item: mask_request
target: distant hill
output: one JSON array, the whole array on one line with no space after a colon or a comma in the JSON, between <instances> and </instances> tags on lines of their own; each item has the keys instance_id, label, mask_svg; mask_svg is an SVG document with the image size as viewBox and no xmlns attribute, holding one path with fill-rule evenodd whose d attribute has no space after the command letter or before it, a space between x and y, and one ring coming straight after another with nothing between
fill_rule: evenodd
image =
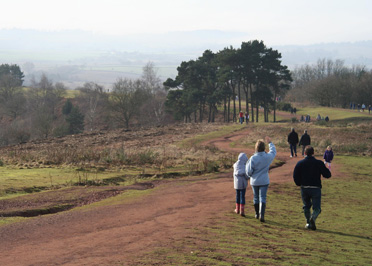
<instances>
[{"instance_id":1,"label":"distant hill","mask_svg":"<svg viewBox=\"0 0 372 266\"><path fill-rule=\"evenodd\" d=\"M176 69L182 61L186 61L197 58L207 49L217 52L228 46L239 47L243 41L248 41L252 39L248 34L243 32L207 31L172 32L162 34L132 35L122 36L102 35L84 31L56 31L50 32L44 31L12 29L8 30L2 29L0 33L0 63L15 63L21 66L26 75L26 84L33 74L36 78L43 71L55 81L65 82L72 89L87 81L93 81L109 87L119 77L136 77L142 74L142 67L151 60L159 70L161 78L175 77L177 73ZM372 69L372 40L350 43L325 43L309 45L293 45L279 46L271 45L263 40L267 46L277 49L282 55L283 64L292 69L296 66L315 63L319 58L339 59L344 60L346 65L360 64ZM23 67L27 63L28 67Z\"/></svg>"}]
</instances>

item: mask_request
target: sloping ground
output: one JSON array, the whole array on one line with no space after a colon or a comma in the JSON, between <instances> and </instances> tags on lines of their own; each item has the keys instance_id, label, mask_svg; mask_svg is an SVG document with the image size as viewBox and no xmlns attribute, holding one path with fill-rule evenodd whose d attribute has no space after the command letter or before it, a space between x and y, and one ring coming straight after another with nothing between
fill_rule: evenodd
<instances>
[{"instance_id":1,"label":"sloping ground","mask_svg":"<svg viewBox=\"0 0 372 266\"><path fill-rule=\"evenodd\" d=\"M164 146L168 144L173 143L196 134L202 134L215 130L222 125L217 123L201 124L189 123L191 124L175 124L167 126L144 128L133 130L124 130L122 129L110 131L98 131L66 136L59 138L52 138L44 140L37 140L12 146L0 147L0 151L1 157L5 164L17 164L22 167L50 167L48 165L59 164L59 161L67 161L72 158L61 158L62 156L69 157L76 155L78 152L83 153L87 151L93 152L98 151L121 147L126 150L133 149L137 149L145 147ZM26 159L21 158L20 154L25 155ZM33 157L38 159L28 159ZM79 162L85 158L80 158Z\"/></svg>"},{"instance_id":2,"label":"sloping ground","mask_svg":"<svg viewBox=\"0 0 372 266\"><path fill-rule=\"evenodd\" d=\"M232 211L234 206L234 194L231 173L208 176L191 179L179 179L162 184L142 196L130 200L123 197L123 201L119 204L72 211L38 217L14 224L0 227L0 265L136 265L136 259L142 254L150 251L157 247L171 247L174 241L190 237L194 229L213 224L214 219L222 219L226 213ZM290 159L286 152L277 156L287 163L271 171L270 176L273 187L279 182L286 182L292 180L292 172L295 164L301 157ZM226 151L242 151L250 154L254 151L229 148L230 141L238 141L246 135L249 131L243 131L227 137L216 139L209 142ZM248 201L253 197L249 189L246 196ZM270 220L270 207L269 205L266 219ZM248 206L247 213L253 215L253 210Z\"/></svg>"}]
</instances>

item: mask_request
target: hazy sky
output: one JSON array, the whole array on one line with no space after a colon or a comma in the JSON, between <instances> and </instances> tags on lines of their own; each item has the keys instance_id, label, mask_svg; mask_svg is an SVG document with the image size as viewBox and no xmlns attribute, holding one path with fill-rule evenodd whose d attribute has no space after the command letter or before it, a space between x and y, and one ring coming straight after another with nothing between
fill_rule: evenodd
<instances>
[{"instance_id":1,"label":"hazy sky","mask_svg":"<svg viewBox=\"0 0 372 266\"><path fill-rule=\"evenodd\" d=\"M250 39L260 39L271 45L294 44L308 44L328 42L352 42L372 39L372 0L271 0L136 0L12 0L0 0L2 2L0 14L0 28L11 29L15 28L48 30L81 29L90 31L121 35L135 33L162 33L172 31L213 30L233 31L246 32Z\"/></svg>"}]
</instances>

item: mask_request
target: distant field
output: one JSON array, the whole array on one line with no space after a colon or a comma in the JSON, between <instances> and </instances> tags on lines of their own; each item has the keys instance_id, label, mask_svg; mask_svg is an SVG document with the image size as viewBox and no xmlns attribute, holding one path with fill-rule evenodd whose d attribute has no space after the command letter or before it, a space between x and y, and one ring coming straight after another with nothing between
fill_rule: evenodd
<instances>
[{"instance_id":1,"label":"distant field","mask_svg":"<svg viewBox=\"0 0 372 266\"><path fill-rule=\"evenodd\" d=\"M297 115L305 115L309 114L310 115L312 120L314 121L319 113L321 117L329 116L330 120L334 120L347 119L355 117L365 117L369 115L368 111L360 112L357 111L359 110L343 109L339 108L319 107L308 107L304 108L297 108ZM372 118L372 113L371 116Z\"/></svg>"}]
</instances>

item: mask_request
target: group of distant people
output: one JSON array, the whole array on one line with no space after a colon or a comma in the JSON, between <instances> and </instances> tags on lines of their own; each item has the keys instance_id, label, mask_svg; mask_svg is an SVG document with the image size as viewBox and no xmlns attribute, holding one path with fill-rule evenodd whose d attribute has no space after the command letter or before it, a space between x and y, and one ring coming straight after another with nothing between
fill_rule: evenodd
<instances>
[{"instance_id":1,"label":"group of distant people","mask_svg":"<svg viewBox=\"0 0 372 266\"><path fill-rule=\"evenodd\" d=\"M243 124L245 120L246 124L248 124L250 116L249 115L247 112L244 114L243 113L241 110L239 113L239 123L242 124Z\"/></svg>"},{"instance_id":2,"label":"group of distant people","mask_svg":"<svg viewBox=\"0 0 372 266\"><path fill-rule=\"evenodd\" d=\"M370 114L371 114L372 108L370 104L368 107L364 104L364 103L360 105L361 104L356 104L352 102L350 102L350 109L351 109L355 110L357 107L358 112L362 111L363 112L367 109L369 113Z\"/></svg>"},{"instance_id":3,"label":"group of distant people","mask_svg":"<svg viewBox=\"0 0 372 266\"><path fill-rule=\"evenodd\" d=\"M315 222L321 211L321 176L327 178L331 178L331 163L333 159L333 153L332 148L328 146L323 156L324 162L314 158L314 148L310 145L312 140L306 129L300 139L293 127L287 138L291 153L290 157L297 157L297 153L296 149L297 145L302 146L302 154L304 159L298 161L294 169L293 178L296 185L301 187L301 195L303 203L303 209L306 220L305 228L313 230L317 230ZM236 204L234 212L245 217L245 198L246 190L249 181L252 188L253 194L253 203L255 211L255 218L260 220L261 222L265 222L265 217L267 193L270 181L268 173L269 167L276 155L276 149L270 138L266 136L265 140L258 140L255 145L255 152L250 158L244 153L240 153L237 161L233 166L234 188L236 191ZM270 151L265 151L267 142Z\"/></svg>"}]
</instances>

